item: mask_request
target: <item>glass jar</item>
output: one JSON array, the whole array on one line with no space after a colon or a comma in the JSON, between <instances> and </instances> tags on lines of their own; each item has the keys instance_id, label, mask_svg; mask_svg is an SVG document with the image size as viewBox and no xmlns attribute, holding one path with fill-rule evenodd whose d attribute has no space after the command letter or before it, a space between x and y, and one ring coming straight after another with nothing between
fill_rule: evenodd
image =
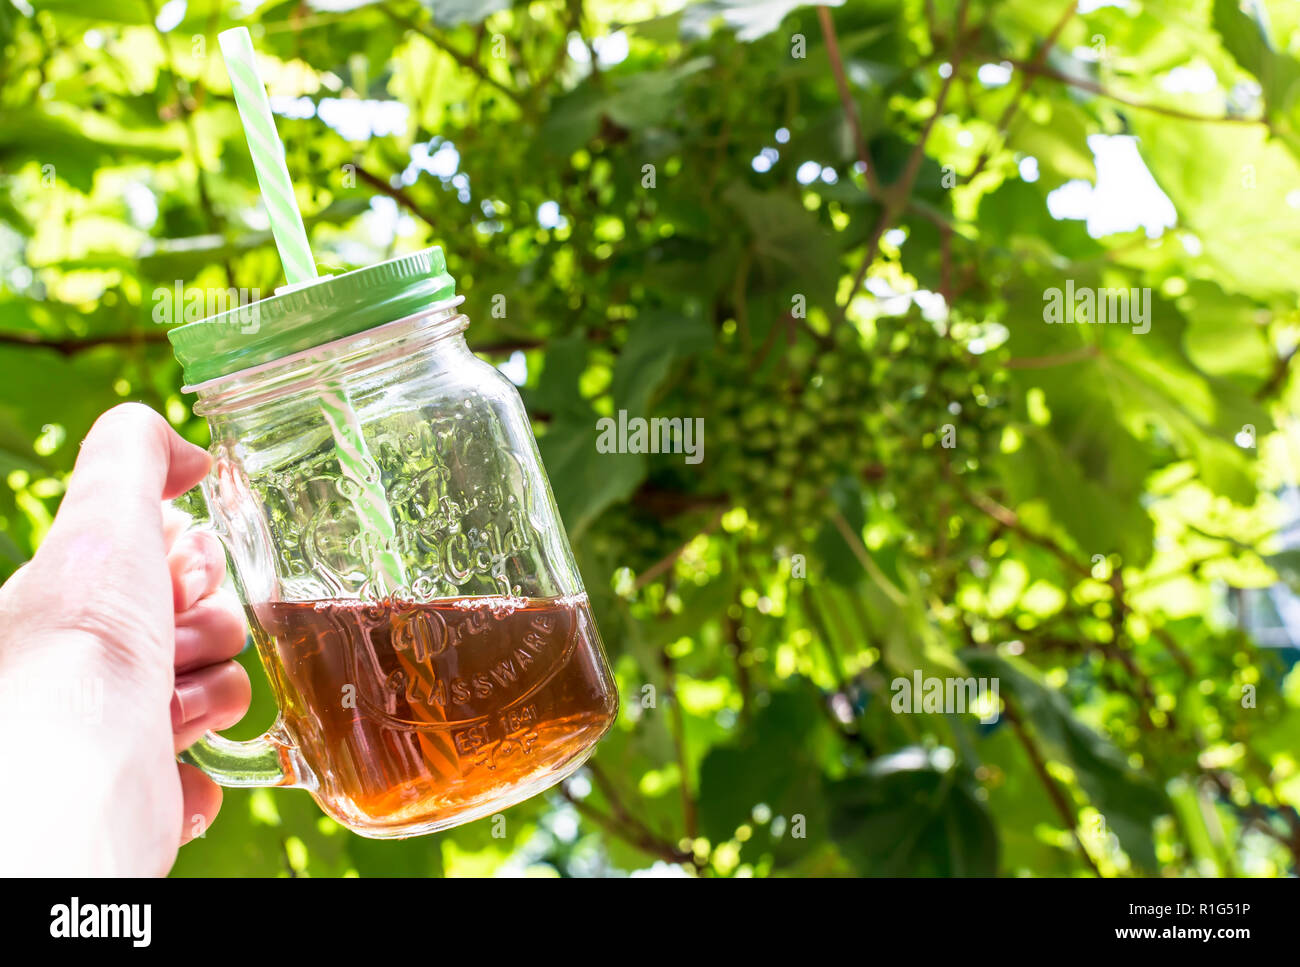
<instances>
[{"instance_id":1,"label":"glass jar","mask_svg":"<svg viewBox=\"0 0 1300 967\"><path fill-rule=\"evenodd\" d=\"M208 518L228 552L230 570L281 712L274 726L259 739L237 743L209 733L184 755L223 785L293 785L308 789L325 811L361 835L384 838L428 833L499 811L562 780L584 761L617 714L616 690L519 393L501 373L468 350L463 334L468 323L436 248L255 303L170 332L210 431L214 466L201 488Z\"/></svg>"}]
</instances>

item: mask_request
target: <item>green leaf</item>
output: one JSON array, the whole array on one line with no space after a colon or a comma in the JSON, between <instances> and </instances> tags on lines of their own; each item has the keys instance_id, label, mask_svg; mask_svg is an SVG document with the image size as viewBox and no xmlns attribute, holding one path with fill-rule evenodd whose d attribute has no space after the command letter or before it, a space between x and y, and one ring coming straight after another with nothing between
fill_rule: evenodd
<instances>
[{"instance_id":1,"label":"green leaf","mask_svg":"<svg viewBox=\"0 0 1300 967\"><path fill-rule=\"evenodd\" d=\"M396 841L375 840L348 834L346 842L347 854L359 874L364 877L437 877L443 874L441 847L441 837L432 836Z\"/></svg>"},{"instance_id":2,"label":"green leaf","mask_svg":"<svg viewBox=\"0 0 1300 967\"><path fill-rule=\"evenodd\" d=\"M1198 281L1192 283L1186 295L1179 299L1179 306L1189 320L1184 342L1188 356L1203 373L1221 376L1239 376L1248 378L1253 386L1269 375L1274 358L1260 317L1265 315L1253 301L1243 297L1230 295L1211 283Z\"/></svg>"},{"instance_id":3,"label":"green leaf","mask_svg":"<svg viewBox=\"0 0 1300 967\"><path fill-rule=\"evenodd\" d=\"M1091 129L1091 118L1074 103L1059 97L1050 98L1041 116L1017 113L1007 136L1008 145L1017 151L1037 158L1042 188L1051 189L1073 179L1095 182L1097 177L1093 155L1086 139Z\"/></svg>"},{"instance_id":4,"label":"green leaf","mask_svg":"<svg viewBox=\"0 0 1300 967\"><path fill-rule=\"evenodd\" d=\"M549 345L542 370L536 386L526 391L525 396L530 412L540 412L573 422L590 417L595 422L590 405L581 395L579 382L586 367L589 347L585 337L579 332L555 340Z\"/></svg>"},{"instance_id":5,"label":"green leaf","mask_svg":"<svg viewBox=\"0 0 1300 967\"><path fill-rule=\"evenodd\" d=\"M594 520L610 506L629 497L646 476L646 460L643 454L617 453L600 453L597 449L597 429L593 413L589 421L556 422L539 440L539 446L561 516L571 539L578 540Z\"/></svg>"},{"instance_id":6,"label":"green leaf","mask_svg":"<svg viewBox=\"0 0 1300 967\"><path fill-rule=\"evenodd\" d=\"M1267 70L1267 61L1272 57L1272 45L1268 39L1265 27L1251 7L1251 13L1246 13L1239 0L1213 0L1213 26L1219 33L1225 46L1240 65L1258 76Z\"/></svg>"},{"instance_id":7,"label":"green leaf","mask_svg":"<svg viewBox=\"0 0 1300 967\"><path fill-rule=\"evenodd\" d=\"M823 563L824 574L834 582L845 587L854 587L864 578L863 566L839 529L833 522L828 520L822 526L815 541L813 551ZM861 485L855 478L845 477L838 480L833 484L829 496L833 505L844 519L853 534L860 534L866 522L864 495Z\"/></svg>"},{"instance_id":8,"label":"green leaf","mask_svg":"<svg viewBox=\"0 0 1300 967\"><path fill-rule=\"evenodd\" d=\"M820 693L804 679L797 679L784 689L773 693L755 717L753 728L739 743L713 747L700 766L699 817L701 835L716 843L731 839L741 825L753 824L756 830L741 852L746 858L772 852L780 863L792 863L803 857L816 842L828 835L822 789L822 751L827 738ZM754 809L765 805L771 818L783 817L786 829L773 832L770 822L757 822ZM795 838L793 825L797 817L803 817L805 838Z\"/></svg>"},{"instance_id":9,"label":"green leaf","mask_svg":"<svg viewBox=\"0 0 1300 967\"><path fill-rule=\"evenodd\" d=\"M616 409L624 409L632 416L648 416L655 393L669 373L674 362L708 349L712 345L713 337L710 328L700 319L654 310L640 314L633 324L626 343L620 353L612 375L611 389Z\"/></svg>"},{"instance_id":10,"label":"green leaf","mask_svg":"<svg viewBox=\"0 0 1300 967\"><path fill-rule=\"evenodd\" d=\"M555 100L543 125L541 141L551 151L558 154L568 154L590 141L598 132L602 116L625 129L638 130L668 122L680 107L683 82L711 66L709 58L696 58L669 68L620 74L605 78L599 86L591 80Z\"/></svg>"},{"instance_id":11,"label":"green leaf","mask_svg":"<svg viewBox=\"0 0 1300 967\"><path fill-rule=\"evenodd\" d=\"M741 181L735 181L723 193L723 197L748 229L760 277L754 282L762 288L775 291L788 303L792 294L806 294L810 306L819 306L825 310L833 306L839 251L835 238L823 227L814 214L806 210L796 195L783 191L757 191Z\"/></svg>"},{"instance_id":12,"label":"green leaf","mask_svg":"<svg viewBox=\"0 0 1300 967\"><path fill-rule=\"evenodd\" d=\"M1233 137L1225 137L1222 125L1148 117L1137 111L1129 118L1145 163L1177 209L1180 225L1194 232L1204 250L1192 263L1196 276L1213 279L1227 292L1258 298L1286 297L1293 292L1295 264L1300 264L1300 235L1291 229L1294 210L1286 198L1300 181L1300 161L1262 125L1235 125ZM1219 177L1207 178L1210 171L1222 173Z\"/></svg>"},{"instance_id":13,"label":"green leaf","mask_svg":"<svg viewBox=\"0 0 1300 967\"><path fill-rule=\"evenodd\" d=\"M832 836L859 873L866 875L992 876L997 872L999 848L997 831L987 809L975 796L971 779L935 752L918 747L906 747L874 761L867 772L829 784L827 791Z\"/></svg>"},{"instance_id":14,"label":"green leaf","mask_svg":"<svg viewBox=\"0 0 1300 967\"><path fill-rule=\"evenodd\" d=\"M785 18L795 9L813 5L807 0L706 0L689 5L683 12L682 25L683 33L690 37L707 36L716 22L721 21L734 30L738 39L743 42L755 41L777 30ZM840 7L845 0L827 0L824 5L830 7Z\"/></svg>"},{"instance_id":15,"label":"green leaf","mask_svg":"<svg viewBox=\"0 0 1300 967\"><path fill-rule=\"evenodd\" d=\"M1170 804L1162 790L1128 765L1123 754L1111 743L1076 719L1066 697L1040 680L1028 667L985 651L968 649L960 655L974 676L998 680L1000 693L1011 698L1051 753L1072 767L1094 806L1102 813L1133 862L1147 871L1157 869L1152 825L1158 817L1169 814Z\"/></svg>"},{"instance_id":16,"label":"green leaf","mask_svg":"<svg viewBox=\"0 0 1300 967\"><path fill-rule=\"evenodd\" d=\"M1277 572L1280 580L1287 584L1296 594L1300 594L1300 549L1290 549L1264 557L1265 562Z\"/></svg>"},{"instance_id":17,"label":"green leaf","mask_svg":"<svg viewBox=\"0 0 1300 967\"><path fill-rule=\"evenodd\" d=\"M41 167L42 175L49 174L84 193L90 193L96 170L110 164L119 164L125 159L159 161L175 159L180 153L180 144L169 136L164 139L131 131L93 113L65 111L57 115L41 110L26 108L0 114L0 168L11 170L30 160Z\"/></svg>"},{"instance_id":18,"label":"green leaf","mask_svg":"<svg viewBox=\"0 0 1300 967\"><path fill-rule=\"evenodd\" d=\"M1270 115L1276 118L1285 115L1296 102L1300 92L1300 60L1278 49L1271 39L1262 11L1252 2L1243 6L1238 0L1215 0L1213 7L1213 23L1225 46L1240 66L1251 72L1260 81Z\"/></svg>"},{"instance_id":19,"label":"green leaf","mask_svg":"<svg viewBox=\"0 0 1300 967\"><path fill-rule=\"evenodd\" d=\"M421 0L422 4L431 10L436 23L442 26L457 26L463 24L478 24L492 14L510 8L510 0Z\"/></svg>"}]
</instances>

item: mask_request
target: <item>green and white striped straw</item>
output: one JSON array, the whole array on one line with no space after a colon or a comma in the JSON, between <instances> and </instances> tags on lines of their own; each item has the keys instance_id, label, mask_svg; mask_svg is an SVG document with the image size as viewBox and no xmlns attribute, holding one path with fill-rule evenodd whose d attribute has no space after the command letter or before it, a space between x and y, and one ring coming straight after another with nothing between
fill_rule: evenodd
<instances>
[{"instance_id":1,"label":"green and white striped straw","mask_svg":"<svg viewBox=\"0 0 1300 967\"><path fill-rule=\"evenodd\" d=\"M218 37L276 243L289 285L297 286L319 278L287 168L284 148L278 137L265 88L258 72L248 28L240 27L222 32ZM326 375L318 397L321 411L331 431L342 476L353 483L350 499L367 539L365 543L372 580L379 595L386 596L407 583L403 565L396 551L396 529L377 465L367 450L360 422L339 379Z\"/></svg>"},{"instance_id":2,"label":"green and white striped straw","mask_svg":"<svg viewBox=\"0 0 1300 967\"><path fill-rule=\"evenodd\" d=\"M406 583L403 563L396 553L396 529L382 483L378 466L367 450L359 420L340 383L327 380L325 389L318 394L321 411L330 427L335 443L335 449L343 476L353 483L351 502L361 522L362 530L372 539L368 541L372 577L380 596L386 596Z\"/></svg>"},{"instance_id":3,"label":"green and white striped straw","mask_svg":"<svg viewBox=\"0 0 1300 967\"><path fill-rule=\"evenodd\" d=\"M288 283L292 285L309 281L318 275L287 167L284 149L278 136L266 91L257 69L255 55L249 32L244 26L223 31L218 37L263 199Z\"/></svg>"}]
</instances>

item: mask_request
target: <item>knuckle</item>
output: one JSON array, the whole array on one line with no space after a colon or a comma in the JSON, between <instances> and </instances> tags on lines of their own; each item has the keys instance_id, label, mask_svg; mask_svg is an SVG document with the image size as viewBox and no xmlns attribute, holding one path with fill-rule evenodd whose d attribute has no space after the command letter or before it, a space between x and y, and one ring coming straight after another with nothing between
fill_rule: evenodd
<instances>
[{"instance_id":1,"label":"knuckle","mask_svg":"<svg viewBox=\"0 0 1300 967\"><path fill-rule=\"evenodd\" d=\"M224 571L225 559L224 550L218 538L209 532L203 531L189 531L178 537L169 555L184 564L196 567L201 566L211 571Z\"/></svg>"},{"instance_id":2,"label":"knuckle","mask_svg":"<svg viewBox=\"0 0 1300 967\"><path fill-rule=\"evenodd\" d=\"M96 420L86 438L86 442L103 441L139 440L164 452L167 445L167 436L170 428L162 416L142 403L129 402L116 405L103 413Z\"/></svg>"},{"instance_id":3,"label":"knuckle","mask_svg":"<svg viewBox=\"0 0 1300 967\"><path fill-rule=\"evenodd\" d=\"M101 430L108 429L118 431L157 432L156 424L162 420L161 416L144 404L133 402L128 402L113 406L98 417L92 427L92 433L97 429Z\"/></svg>"},{"instance_id":4,"label":"knuckle","mask_svg":"<svg viewBox=\"0 0 1300 967\"><path fill-rule=\"evenodd\" d=\"M242 615L226 607L214 606L212 624L214 636L218 642L225 646L221 652L228 657L233 657L241 651L247 634Z\"/></svg>"}]
</instances>

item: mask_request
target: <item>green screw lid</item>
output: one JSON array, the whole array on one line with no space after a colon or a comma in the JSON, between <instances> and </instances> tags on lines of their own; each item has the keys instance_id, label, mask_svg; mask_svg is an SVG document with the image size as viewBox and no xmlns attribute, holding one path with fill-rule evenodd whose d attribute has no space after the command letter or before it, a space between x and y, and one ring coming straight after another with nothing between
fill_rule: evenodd
<instances>
[{"instance_id":1,"label":"green screw lid","mask_svg":"<svg viewBox=\"0 0 1300 967\"><path fill-rule=\"evenodd\" d=\"M168 336L188 387L263 364L415 314L432 303L453 297L456 283L447 272L442 248L435 247L332 277L171 329Z\"/></svg>"}]
</instances>

